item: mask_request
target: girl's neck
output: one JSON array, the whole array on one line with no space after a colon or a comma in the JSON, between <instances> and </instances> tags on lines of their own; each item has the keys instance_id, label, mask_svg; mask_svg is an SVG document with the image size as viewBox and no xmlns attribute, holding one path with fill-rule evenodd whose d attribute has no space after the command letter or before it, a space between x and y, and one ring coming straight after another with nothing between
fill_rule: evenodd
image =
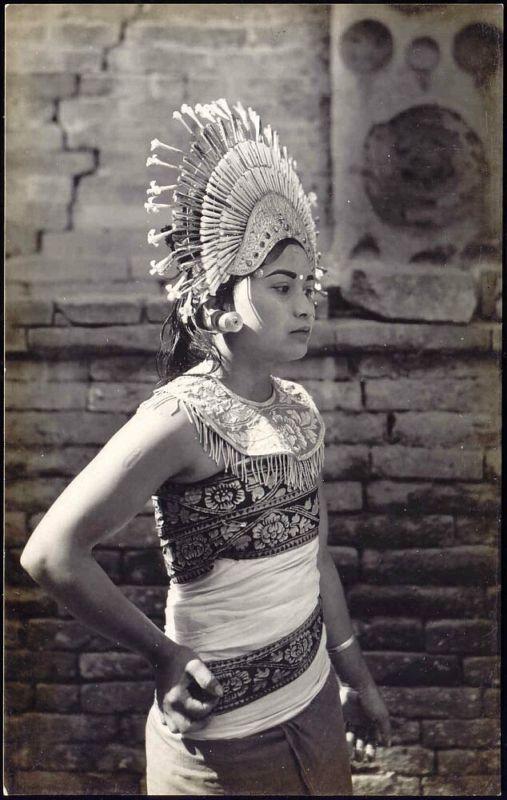
<instances>
[{"instance_id":1,"label":"girl's neck","mask_svg":"<svg viewBox=\"0 0 507 800\"><path fill-rule=\"evenodd\" d=\"M246 399L255 402L263 402L269 399L272 395L273 387L270 371L273 366L265 363L259 364L240 364L224 359L223 365L216 374L224 385L233 392Z\"/></svg>"}]
</instances>

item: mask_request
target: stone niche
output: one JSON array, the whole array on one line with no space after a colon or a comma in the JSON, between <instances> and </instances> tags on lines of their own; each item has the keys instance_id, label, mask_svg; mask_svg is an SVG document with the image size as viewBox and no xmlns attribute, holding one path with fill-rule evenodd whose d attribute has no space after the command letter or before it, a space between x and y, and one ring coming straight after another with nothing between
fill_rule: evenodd
<instances>
[{"instance_id":1,"label":"stone niche","mask_svg":"<svg viewBox=\"0 0 507 800\"><path fill-rule=\"evenodd\" d=\"M501 213L502 83L502 6L489 4L440 5L418 4L333 4L331 30L333 205L334 228L328 261L328 286L338 286L346 302L380 318L468 323L479 310L483 275L500 271Z\"/></svg>"}]
</instances>

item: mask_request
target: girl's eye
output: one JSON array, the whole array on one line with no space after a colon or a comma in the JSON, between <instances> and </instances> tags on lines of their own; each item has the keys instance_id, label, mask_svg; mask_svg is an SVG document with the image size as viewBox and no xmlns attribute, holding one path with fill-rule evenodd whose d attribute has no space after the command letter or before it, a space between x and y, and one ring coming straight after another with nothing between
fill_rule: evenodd
<instances>
[{"instance_id":1,"label":"girl's eye","mask_svg":"<svg viewBox=\"0 0 507 800\"><path fill-rule=\"evenodd\" d=\"M278 292L282 294L286 294L290 291L290 287L286 284L284 285L280 285L272 287Z\"/></svg>"},{"instance_id":2,"label":"girl's eye","mask_svg":"<svg viewBox=\"0 0 507 800\"><path fill-rule=\"evenodd\" d=\"M309 288L305 289L305 293L309 299L314 300L316 295L316 291L314 287L307 287Z\"/></svg>"}]
</instances>

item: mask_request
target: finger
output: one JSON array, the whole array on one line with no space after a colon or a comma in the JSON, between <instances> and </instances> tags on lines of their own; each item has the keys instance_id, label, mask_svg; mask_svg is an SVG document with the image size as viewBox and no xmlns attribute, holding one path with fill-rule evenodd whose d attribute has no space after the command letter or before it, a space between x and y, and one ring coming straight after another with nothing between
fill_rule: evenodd
<instances>
[{"instance_id":1,"label":"finger","mask_svg":"<svg viewBox=\"0 0 507 800\"><path fill-rule=\"evenodd\" d=\"M371 743L367 743L365 747L365 749L364 754L367 761L371 762L375 760L376 756L376 750L375 746Z\"/></svg>"},{"instance_id":2,"label":"finger","mask_svg":"<svg viewBox=\"0 0 507 800\"><path fill-rule=\"evenodd\" d=\"M167 695L165 704L169 713L171 709L180 714L192 720L196 720L204 718L210 714L218 701L215 699L208 699L208 701L203 701L193 698L185 687L180 684L173 687Z\"/></svg>"},{"instance_id":3,"label":"finger","mask_svg":"<svg viewBox=\"0 0 507 800\"><path fill-rule=\"evenodd\" d=\"M392 732L390 720L389 716L381 717L377 722L378 728L380 733L380 737L381 743L385 746L391 746L392 740Z\"/></svg>"},{"instance_id":4,"label":"finger","mask_svg":"<svg viewBox=\"0 0 507 800\"><path fill-rule=\"evenodd\" d=\"M205 722L197 720L190 720L183 715L172 709L164 714L165 723L168 729L173 733L186 733L200 730L205 726Z\"/></svg>"},{"instance_id":5,"label":"finger","mask_svg":"<svg viewBox=\"0 0 507 800\"><path fill-rule=\"evenodd\" d=\"M358 738L356 741L355 746L355 756L357 761L362 761L364 756L364 742L362 739Z\"/></svg>"},{"instance_id":6,"label":"finger","mask_svg":"<svg viewBox=\"0 0 507 800\"><path fill-rule=\"evenodd\" d=\"M355 736L353 732L349 730L346 734L346 740L348 748L349 753L349 757L351 758L353 757L354 749Z\"/></svg>"},{"instance_id":7,"label":"finger","mask_svg":"<svg viewBox=\"0 0 507 800\"><path fill-rule=\"evenodd\" d=\"M223 689L219 682L205 664L198 659L193 659L186 665L185 670L186 675L190 678L193 678L198 685L199 686L206 691L219 698L223 696Z\"/></svg>"}]
</instances>

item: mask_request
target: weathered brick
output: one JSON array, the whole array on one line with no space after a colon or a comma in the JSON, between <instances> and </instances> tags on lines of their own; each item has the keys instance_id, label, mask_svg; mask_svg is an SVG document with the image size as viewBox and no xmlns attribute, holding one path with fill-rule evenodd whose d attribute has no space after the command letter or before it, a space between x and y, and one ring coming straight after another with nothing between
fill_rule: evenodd
<instances>
[{"instance_id":1,"label":"weathered brick","mask_svg":"<svg viewBox=\"0 0 507 800\"><path fill-rule=\"evenodd\" d=\"M466 379L447 379L443 378L436 383L431 383L423 379L399 378L395 380L385 379L370 380L366 382L366 406L367 410L388 411L430 411L481 412L494 415L499 413L499 383L496 388L490 382L478 378Z\"/></svg>"},{"instance_id":2,"label":"weathered brick","mask_svg":"<svg viewBox=\"0 0 507 800\"><path fill-rule=\"evenodd\" d=\"M25 74L10 74L6 76L6 85L10 92L17 94L24 94L29 97L35 97L45 100L53 100L74 94L76 90L76 76L71 74L54 73L54 74L49 73L39 74L34 72Z\"/></svg>"},{"instance_id":3,"label":"weathered brick","mask_svg":"<svg viewBox=\"0 0 507 800\"><path fill-rule=\"evenodd\" d=\"M353 792L356 796L391 796L395 795L408 796L420 796L420 782L418 778L412 777L400 777L391 772L385 775L379 774L352 775Z\"/></svg>"},{"instance_id":4,"label":"weathered brick","mask_svg":"<svg viewBox=\"0 0 507 800\"><path fill-rule=\"evenodd\" d=\"M161 554L158 550L135 550L124 552L122 570L123 580L127 583L153 585L167 585L168 580L166 571Z\"/></svg>"},{"instance_id":5,"label":"weathered brick","mask_svg":"<svg viewBox=\"0 0 507 800\"><path fill-rule=\"evenodd\" d=\"M411 744L418 744L420 740L420 722L416 720L406 720L402 718L391 717L392 741L392 745Z\"/></svg>"},{"instance_id":6,"label":"weathered brick","mask_svg":"<svg viewBox=\"0 0 507 800\"><path fill-rule=\"evenodd\" d=\"M61 771L17 771L15 779L15 783L11 790L12 794L34 794L65 795L74 794L86 796L96 794L101 795L130 794L134 795L138 794L139 780L137 776L128 774L104 773L73 773Z\"/></svg>"},{"instance_id":7,"label":"weathered brick","mask_svg":"<svg viewBox=\"0 0 507 800\"><path fill-rule=\"evenodd\" d=\"M420 447L426 447L459 446L467 449L471 447L493 445L499 440L498 424L491 415L463 413L442 411L414 412L396 412L390 441L405 445Z\"/></svg>"},{"instance_id":8,"label":"weathered brick","mask_svg":"<svg viewBox=\"0 0 507 800\"><path fill-rule=\"evenodd\" d=\"M499 521L495 519L491 519L478 517L456 517L456 542L460 544L489 544L493 545L497 544L500 530Z\"/></svg>"},{"instance_id":9,"label":"weathered brick","mask_svg":"<svg viewBox=\"0 0 507 800\"><path fill-rule=\"evenodd\" d=\"M125 711L131 712L140 711L147 711L153 701L154 691L154 686L152 682L110 682L106 683L85 685L81 686L81 707L88 714L107 714L113 708L117 713Z\"/></svg>"},{"instance_id":10,"label":"weathered brick","mask_svg":"<svg viewBox=\"0 0 507 800\"><path fill-rule=\"evenodd\" d=\"M412 776L425 775L429 774L433 771L434 759L434 753L431 751L418 746L410 747L393 746L388 748L380 747L377 750L377 759L381 768L393 771L402 775Z\"/></svg>"},{"instance_id":11,"label":"weathered brick","mask_svg":"<svg viewBox=\"0 0 507 800\"><path fill-rule=\"evenodd\" d=\"M489 774L499 774L500 770L500 750L460 750L455 749L451 750L442 750L438 752L437 757L438 774L460 776L474 774L478 775Z\"/></svg>"},{"instance_id":12,"label":"weathered brick","mask_svg":"<svg viewBox=\"0 0 507 800\"><path fill-rule=\"evenodd\" d=\"M94 558L114 583L119 583L121 578L121 553L115 550L109 550L102 548L95 548L93 552Z\"/></svg>"},{"instance_id":13,"label":"weathered brick","mask_svg":"<svg viewBox=\"0 0 507 800\"><path fill-rule=\"evenodd\" d=\"M37 616L50 615L56 612L57 605L55 600L47 595L43 590L36 587L24 588L7 586L5 592L5 599L9 614L23 619L35 615Z\"/></svg>"},{"instance_id":14,"label":"weathered brick","mask_svg":"<svg viewBox=\"0 0 507 800\"><path fill-rule=\"evenodd\" d=\"M16 300L11 301L7 309L7 318L13 326L18 327L28 326L51 325L53 314L53 303L48 301L36 300Z\"/></svg>"},{"instance_id":15,"label":"weathered brick","mask_svg":"<svg viewBox=\"0 0 507 800\"><path fill-rule=\"evenodd\" d=\"M386 414L327 412L323 411L322 415L326 426L326 444L367 443L381 443L387 440L386 419Z\"/></svg>"},{"instance_id":16,"label":"weathered brick","mask_svg":"<svg viewBox=\"0 0 507 800\"><path fill-rule=\"evenodd\" d=\"M466 617L484 613L487 606L485 595L482 589L471 587L448 587L403 585L391 586L375 586L362 583L354 586L348 594L349 609L356 615L372 616L378 614L398 616L403 608L403 614L423 618L448 618L451 613L455 617Z\"/></svg>"},{"instance_id":17,"label":"weathered brick","mask_svg":"<svg viewBox=\"0 0 507 800\"><path fill-rule=\"evenodd\" d=\"M359 560L357 551L353 548L343 547L336 547L332 546L328 548L340 576L344 583L349 583L355 580L357 576Z\"/></svg>"},{"instance_id":18,"label":"weathered brick","mask_svg":"<svg viewBox=\"0 0 507 800\"><path fill-rule=\"evenodd\" d=\"M395 619L379 616L361 622L359 626L359 636L362 650L401 650L416 651L424 649L424 635L421 621L410 618L403 618Z\"/></svg>"},{"instance_id":19,"label":"weathered brick","mask_svg":"<svg viewBox=\"0 0 507 800\"><path fill-rule=\"evenodd\" d=\"M423 796L477 796L481 797L490 796L494 796L500 794L500 779L492 776L487 776L480 775L459 778L441 777L443 776L422 778L422 792Z\"/></svg>"},{"instance_id":20,"label":"weathered brick","mask_svg":"<svg viewBox=\"0 0 507 800\"><path fill-rule=\"evenodd\" d=\"M5 711L8 715L18 712L22 712L27 710L33 705L34 691L34 687L28 684L13 682L5 683L5 691L4 695Z\"/></svg>"},{"instance_id":21,"label":"weathered brick","mask_svg":"<svg viewBox=\"0 0 507 800\"><path fill-rule=\"evenodd\" d=\"M485 453L485 477L489 480L496 481L500 479L501 473L501 452L499 448L487 449Z\"/></svg>"},{"instance_id":22,"label":"weathered brick","mask_svg":"<svg viewBox=\"0 0 507 800\"><path fill-rule=\"evenodd\" d=\"M166 299L162 298L148 301L146 305L146 318L148 322L163 323L168 316L170 310ZM143 265L145 262L143 258Z\"/></svg>"},{"instance_id":23,"label":"weathered brick","mask_svg":"<svg viewBox=\"0 0 507 800\"><path fill-rule=\"evenodd\" d=\"M451 687L420 687L415 688L397 687L384 687L382 693L390 713L407 718L448 718L473 719L481 714L481 698L479 689Z\"/></svg>"},{"instance_id":24,"label":"weathered brick","mask_svg":"<svg viewBox=\"0 0 507 800\"><path fill-rule=\"evenodd\" d=\"M120 356L102 358L92 361L91 368L91 376L93 380L100 381L119 382L126 381L131 383L136 382L149 383L154 385L157 378L155 360L152 355L146 356L135 356L124 355Z\"/></svg>"},{"instance_id":25,"label":"weathered brick","mask_svg":"<svg viewBox=\"0 0 507 800\"><path fill-rule=\"evenodd\" d=\"M64 316L67 321L75 325L102 325L135 324L140 323L142 307L141 300L133 298L129 299L121 296L113 297L80 296L76 298L62 300L56 299L55 308Z\"/></svg>"},{"instance_id":26,"label":"weathered brick","mask_svg":"<svg viewBox=\"0 0 507 800\"><path fill-rule=\"evenodd\" d=\"M122 740L129 745L138 744L144 744L145 740L146 714L125 714L121 716L119 724L120 736Z\"/></svg>"},{"instance_id":27,"label":"weathered brick","mask_svg":"<svg viewBox=\"0 0 507 800\"><path fill-rule=\"evenodd\" d=\"M465 326L438 324L405 324L387 323L361 319L341 319L332 321L336 336L336 348L338 352L367 350L416 351L433 351L442 352L465 351L488 351L490 327L482 325L471 325Z\"/></svg>"},{"instance_id":28,"label":"weathered brick","mask_svg":"<svg viewBox=\"0 0 507 800\"><path fill-rule=\"evenodd\" d=\"M485 546L464 546L445 549L427 548L382 552L371 550L364 550L362 561L362 575L373 583L400 583L404 581L438 585L482 585L495 582L497 566L497 554L495 549Z\"/></svg>"},{"instance_id":29,"label":"weathered brick","mask_svg":"<svg viewBox=\"0 0 507 800\"><path fill-rule=\"evenodd\" d=\"M145 750L143 746L138 747L115 743L107 745L103 748L101 756L97 760L97 769L113 773L124 771L138 773L144 773L146 769L146 761Z\"/></svg>"},{"instance_id":30,"label":"weathered brick","mask_svg":"<svg viewBox=\"0 0 507 800\"><path fill-rule=\"evenodd\" d=\"M299 382L305 387L312 397L320 411L327 411L338 409L346 411L360 411L362 407L361 392L359 383L345 382L337 382L326 380L317 381L304 379Z\"/></svg>"},{"instance_id":31,"label":"weathered brick","mask_svg":"<svg viewBox=\"0 0 507 800\"><path fill-rule=\"evenodd\" d=\"M67 382L64 388L59 384L25 383L11 383L6 385L5 405L6 409L32 410L84 409L86 404L87 388L84 384Z\"/></svg>"},{"instance_id":32,"label":"weathered brick","mask_svg":"<svg viewBox=\"0 0 507 800\"><path fill-rule=\"evenodd\" d=\"M11 449L6 455L6 470L9 475L24 476L45 475L74 476L90 463L98 451L98 448L86 447L67 447L56 449L41 447L31 450L23 448Z\"/></svg>"},{"instance_id":33,"label":"weathered brick","mask_svg":"<svg viewBox=\"0 0 507 800\"><path fill-rule=\"evenodd\" d=\"M483 699L483 712L484 716L498 718L500 714L500 690L495 688L487 689L484 690Z\"/></svg>"},{"instance_id":34,"label":"weathered brick","mask_svg":"<svg viewBox=\"0 0 507 800\"><path fill-rule=\"evenodd\" d=\"M463 664L464 682L469 685L476 686L492 686L496 687L500 685L500 666L499 659L495 657L471 657L463 659Z\"/></svg>"},{"instance_id":35,"label":"weathered brick","mask_svg":"<svg viewBox=\"0 0 507 800\"><path fill-rule=\"evenodd\" d=\"M12 754L12 765L18 769L27 770L53 770L75 772L81 772L94 768L95 758L99 756L102 746L89 743L83 744L66 743L62 744L44 742L36 743L30 740L25 743Z\"/></svg>"},{"instance_id":36,"label":"weathered brick","mask_svg":"<svg viewBox=\"0 0 507 800\"><path fill-rule=\"evenodd\" d=\"M62 713L71 712L79 711L79 685L70 685L38 684L36 688L36 695L35 708L39 711L58 712Z\"/></svg>"},{"instance_id":37,"label":"weathered brick","mask_svg":"<svg viewBox=\"0 0 507 800\"><path fill-rule=\"evenodd\" d=\"M346 301L388 319L403 319L426 322L440 322L469 323L477 304L476 289L473 275L460 269L447 267L445 272L435 271L434 267L405 268L398 266L387 266L365 262L357 266L353 264L344 271L340 283L341 292Z\"/></svg>"},{"instance_id":38,"label":"weathered brick","mask_svg":"<svg viewBox=\"0 0 507 800\"><path fill-rule=\"evenodd\" d=\"M323 474L324 480L341 479L358 479L367 477L369 470L369 456L368 449L364 446L346 446L348 445L336 446L330 445L326 448Z\"/></svg>"},{"instance_id":39,"label":"weathered brick","mask_svg":"<svg viewBox=\"0 0 507 800\"><path fill-rule=\"evenodd\" d=\"M423 478L454 480L480 480L483 476L483 460L482 451L458 450L447 449L390 446L392 447L372 447L372 474L381 478L392 478L419 479Z\"/></svg>"},{"instance_id":40,"label":"weathered brick","mask_svg":"<svg viewBox=\"0 0 507 800\"><path fill-rule=\"evenodd\" d=\"M469 379L473 377L495 379L498 375L498 362L488 354L461 354L441 352L389 352L362 355L357 359L357 370L361 376L376 378L393 378L408 377L425 379L430 383L438 382L443 378L464 378Z\"/></svg>"},{"instance_id":41,"label":"weathered brick","mask_svg":"<svg viewBox=\"0 0 507 800\"><path fill-rule=\"evenodd\" d=\"M26 629L24 624L17 620L6 619L4 623L4 645L7 649L22 648L25 646L26 635Z\"/></svg>"},{"instance_id":42,"label":"weathered brick","mask_svg":"<svg viewBox=\"0 0 507 800\"><path fill-rule=\"evenodd\" d=\"M97 635L81 623L75 620L65 620L31 619L27 627L27 644L33 650L59 650L78 651L96 644L99 639L104 645L111 646L110 642Z\"/></svg>"},{"instance_id":43,"label":"weathered brick","mask_svg":"<svg viewBox=\"0 0 507 800\"><path fill-rule=\"evenodd\" d=\"M101 742L110 740L115 736L118 726L116 717L111 714L103 713L97 716L89 714L67 714L29 713L10 718L8 729L8 738L13 741L24 741L26 737L26 731L30 730L33 741L64 742Z\"/></svg>"},{"instance_id":44,"label":"weathered brick","mask_svg":"<svg viewBox=\"0 0 507 800\"><path fill-rule=\"evenodd\" d=\"M5 543L7 547L16 546L23 546L26 542L28 534L26 515L21 512L6 512L4 521L5 529Z\"/></svg>"},{"instance_id":45,"label":"weathered brick","mask_svg":"<svg viewBox=\"0 0 507 800\"><path fill-rule=\"evenodd\" d=\"M158 548L160 545L155 527L153 515L146 516L138 516L134 519L124 528L117 532L107 540L107 544L115 547L131 549L136 548L142 549L147 548Z\"/></svg>"},{"instance_id":46,"label":"weathered brick","mask_svg":"<svg viewBox=\"0 0 507 800\"><path fill-rule=\"evenodd\" d=\"M28 348L27 341L27 335L25 329L15 328L8 326L5 329L5 342L4 344L6 353L22 353L27 352Z\"/></svg>"},{"instance_id":47,"label":"weathered brick","mask_svg":"<svg viewBox=\"0 0 507 800\"><path fill-rule=\"evenodd\" d=\"M336 516L330 513L329 520L329 543L339 545L368 546L377 548L434 547L440 547L448 545L454 542L454 522L452 516L436 515L429 515L421 517L414 517L390 515L378 515Z\"/></svg>"},{"instance_id":48,"label":"weathered brick","mask_svg":"<svg viewBox=\"0 0 507 800\"><path fill-rule=\"evenodd\" d=\"M35 655L31 650L10 651L5 668L7 680L24 681L52 681L56 682L77 677L77 658L74 654L68 653L39 652Z\"/></svg>"},{"instance_id":49,"label":"weathered brick","mask_svg":"<svg viewBox=\"0 0 507 800\"><path fill-rule=\"evenodd\" d=\"M136 410L136 409L141 402L151 396L151 388L142 383L95 383L90 388L88 394L88 402L87 406L90 411L111 412L109 411L130 413Z\"/></svg>"},{"instance_id":50,"label":"weathered brick","mask_svg":"<svg viewBox=\"0 0 507 800\"><path fill-rule=\"evenodd\" d=\"M40 444L53 445L75 444L80 445L103 445L127 420L126 415L101 413L63 411L50 415L44 413L30 412L11 412L6 415L6 428L7 440L13 442L17 445L36 445Z\"/></svg>"},{"instance_id":51,"label":"weathered brick","mask_svg":"<svg viewBox=\"0 0 507 800\"><path fill-rule=\"evenodd\" d=\"M83 328L76 327L68 328L44 328L29 330L28 337L30 349L34 352L47 352L63 350L67 353L79 353L100 350L104 353L109 352L156 352L158 348L159 325L144 324L133 326L118 325L109 327Z\"/></svg>"},{"instance_id":52,"label":"weathered brick","mask_svg":"<svg viewBox=\"0 0 507 800\"><path fill-rule=\"evenodd\" d=\"M500 730L499 723L489 719L476 719L470 720L454 719L446 720L422 720L422 742L424 746L432 748L466 747L477 748L486 748L499 746Z\"/></svg>"},{"instance_id":53,"label":"weathered brick","mask_svg":"<svg viewBox=\"0 0 507 800\"><path fill-rule=\"evenodd\" d=\"M131 653L85 653L79 656L79 668L81 676L87 680L98 679L114 680L121 679L151 678L153 674L153 668L145 659L138 655Z\"/></svg>"},{"instance_id":54,"label":"weathered brick","mask_svg":"<svg viewBox=\"0 0 507 800\"><path fill-rule=\"evenodd\" d=\"M428 622L426 626L426 648L429 653L451 653L485 655L494 654L497 650L496 631L494 622L486 620L441 620L433 622Z\"/></svg>"},{"instance_id":55,"label":"weathered brick","mask_svg":"<svg viewBox=\"0 0 507 800\"><path fill-rule=\"evenodd\" d=\"M32 512L43 510L47 510L68 484L68 480L55 478L45 480L41 478L36 480L32 479L10 481L6 501L7 508Z\"/></svg>"},{"instance_id":56,"label":"weathered brick","mask_svg":"<svg viewBox=\"0 0 507 800\"><path fill-rule=\"evenodd\" d=\"M72 382L86 382L88 379L88 365L80 361L50 361L10 360L7 365L6 376L9 381L15 381L33 383Z\"/></svg>"},{"instance_id":57,"label":"weathered brick","mask_svg":"<svg viewBox=\"0 0 507 800\"><path fill-rule=\"evenodd\" d=\"M342 481L338 482L327 482L324 486L325 495L329 512L338 512L357 511L361 510L363 505L362 490L361 484L347 481Z\"/></svg>"},{"instance_id":58,"label":"weathered brick","mask_svg":"<svg viewBox=\"0 0 507 800\"><path fill-rule=\"evenodd\" d=\"M366 653L366 659L374 680L379 684L393 686L456 686L460 684L461 678L461 672L458 659L453 656L430 656L426 654L386 652L387 653ZM361 643L362 649L365 646Z\"/></svg>"},{"instance_id":59,"label":"weathered brick","mask_svg":"<svg viewBox=\"0 0 507 800\"><path fill-rule=\"evenodd\" d=\"M483 484L459 483L452 484L408 483L384 481L370 481L366 488L367 502L370 509L375 511L400 510L404 513L438 513L443 514L454 513L480 516L497 514L499 509L499 500L498 493L491 485Z\"/></svg>"},{"instance_id":60,"label":"weathered brick","mask_svg":"<svg viewBox=\"0 0 507 800\"><path fill-rule=\"evenodd\" d=\"M167 598L167 586L122 586L121 589L124 595L144 613L151 618L155 616L163 616Z\"/></svg>"},{"instance_id":61,"label":"weathered brick","mask_svg":"<svg viewBox=\"0 0 507 800\"><path fill-rule=\"evenodd\" d=\"M351 376L347 359L343 357L338 357L324 356L326 357L316 358L307 357L301 360L286 363L278 369L276 374L283 378L296 381L307 380L328 380L333 381L348 380Z\"/></svg>"}]
</instances>

